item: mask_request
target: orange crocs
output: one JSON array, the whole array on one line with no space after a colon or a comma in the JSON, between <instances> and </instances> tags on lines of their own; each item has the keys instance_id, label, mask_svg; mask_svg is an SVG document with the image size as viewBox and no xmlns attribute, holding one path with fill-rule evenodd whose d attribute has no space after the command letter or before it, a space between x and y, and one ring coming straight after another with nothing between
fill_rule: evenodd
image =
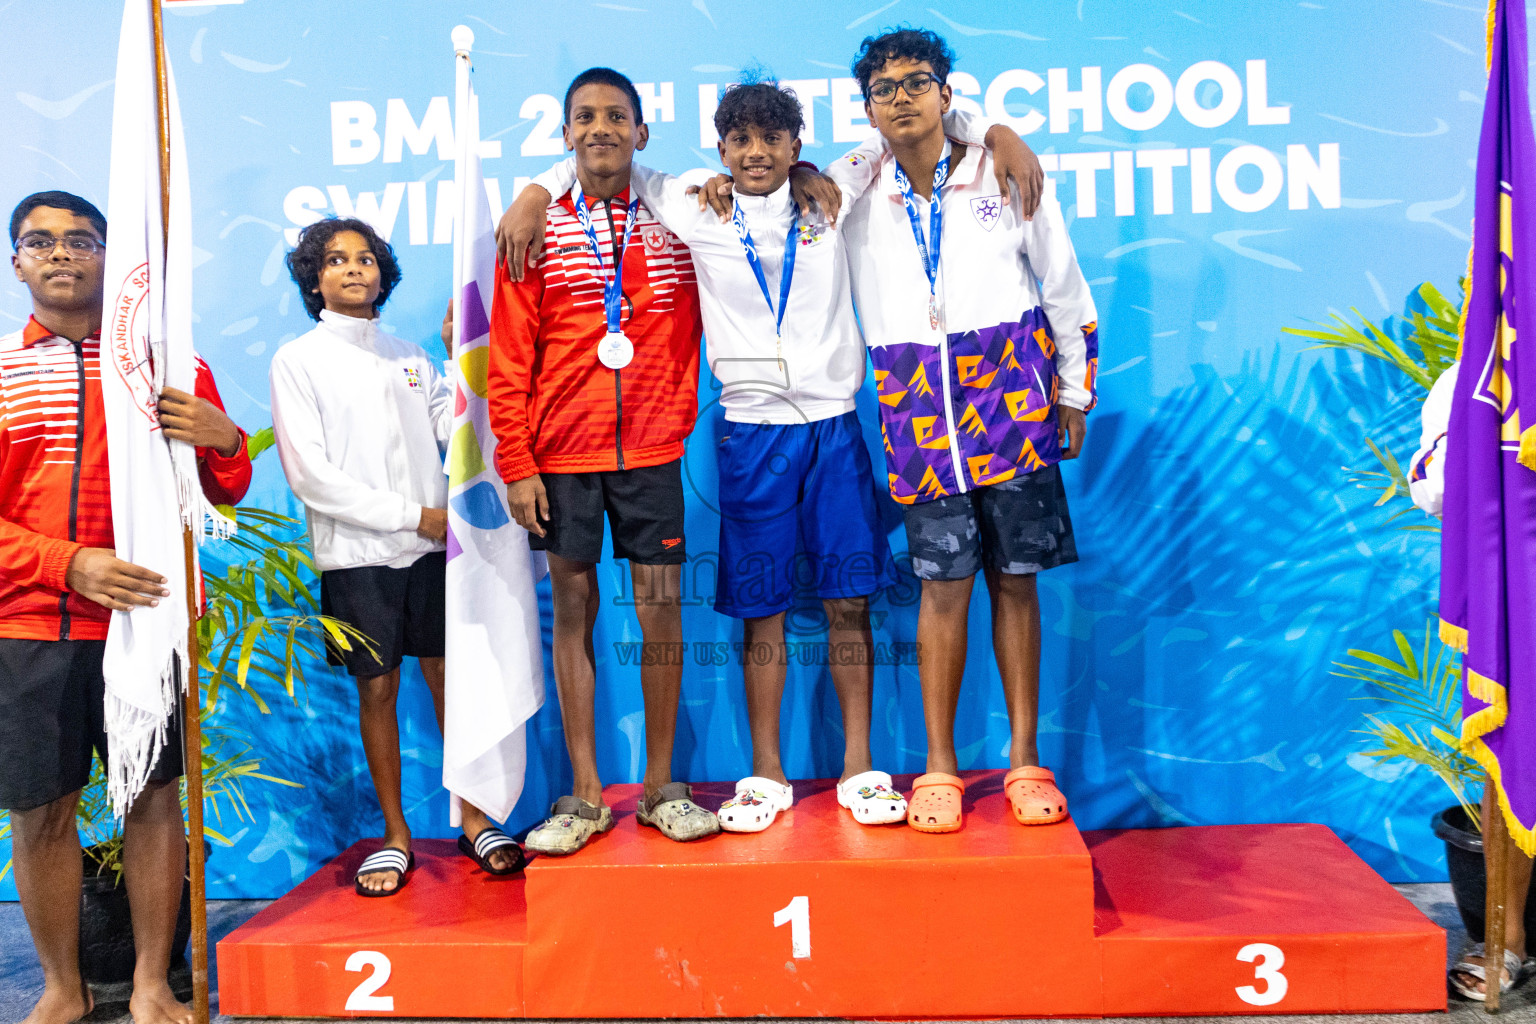
<instances>
[{"instance_id":1,"label":"orange crocs","mask_svg":"<svg viewBox=\"0 0 1536 1024\"><path fill-rule=\"evenodd\" d=\"M965 786L963 779L944 773L927 773L915 779L907 815L908 825L919 831L929 833L944 833L959 830L962 824L962 806L961 799Z\"/></svg>"},{"instance_id":2,"label":"orange crocs","mask_svg":"<svg viewBox=\"0 0 1536 1024\"><path fill-rule=\"evenodd\" d=\"M1043 767L1026 766L1010 770L1005 777L1005 791L1016 819L1023 825L1037 825L1063 821L1068 815L1066 797L1055 784L1053 772Z\"/></svg>"}]
</instances>

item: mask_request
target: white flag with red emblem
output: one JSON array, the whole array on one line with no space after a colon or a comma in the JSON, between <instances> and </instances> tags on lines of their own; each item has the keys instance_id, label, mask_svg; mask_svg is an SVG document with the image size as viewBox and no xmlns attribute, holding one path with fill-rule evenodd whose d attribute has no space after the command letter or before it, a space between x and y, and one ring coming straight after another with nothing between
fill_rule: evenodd
<instances>
[{"instance_id":1,"label":"white flag with red emblem","mask_svg":"<svg viewBox=\"0 0 1536 1024\"><path fill-rule=\"evenodd\" d=\"M169 64L166 68L170 164L168 233L162 220L160 146L151 0L126 0L121 30L114 97L107 215L109 220L100 370L109 459L116 556L161 574L170 593L155 606L112 612L104 658L105 724L109 742L108 790L114 811L122 816L142 789L164 745L186 676L189 611L198 597L187 593L183 543L183 524L227 535L233 525L210 507L202 495L193 446L164 439L157 416L158 394L166 385L193 394L196 374L192 335L190 201L180 114Z\"/></svg>"}]
</instances>

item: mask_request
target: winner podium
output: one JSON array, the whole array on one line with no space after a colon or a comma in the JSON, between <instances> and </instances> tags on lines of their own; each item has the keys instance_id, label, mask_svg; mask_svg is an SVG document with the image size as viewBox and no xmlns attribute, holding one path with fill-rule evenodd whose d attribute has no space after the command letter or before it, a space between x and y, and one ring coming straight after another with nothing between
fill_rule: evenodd
<instances>
[{"instance_id":1,"label":"winner podium","mask_svg":"<svg viewBox=\"0 0 1536 1024\"><path fill-rule=\"evenodd\" d=\"M795 783L797 804L765 832L676 844L634 821L640 786L611 786L605 793L617 827L570 858L534 858L523 875L497 879L478 871L448 840L417 840L417 868L403 893L369 900L353 893L352 873L377 841L360 842L218 944L220 1012L237 1016L359 1016L547 1018L812 1016L895 1017L1103 1016L1424 1011L1445 1009L1445 935L1323 826L1302 824L1200 827L1080 833L1072 822L1024 828L1009 813L1001 771L966 772L965 825L959 832L929 836L903 826L862 827L838 806L832 780ZM700 803L716 807L731 786L696 786Z\"/></svg>"}]
</instances>

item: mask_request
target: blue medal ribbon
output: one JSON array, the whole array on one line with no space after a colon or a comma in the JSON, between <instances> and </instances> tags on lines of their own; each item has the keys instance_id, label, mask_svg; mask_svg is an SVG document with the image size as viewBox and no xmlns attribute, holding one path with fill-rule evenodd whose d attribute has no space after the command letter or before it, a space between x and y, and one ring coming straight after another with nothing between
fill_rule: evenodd
<instances>
[{"instance_id":1,"label":"blue medal ribbon","mask_svg":"<svg viewBox=\"0 0 1536 1024\"><path fill-rule=\"evenodd\" d=\"M780 286L779 302L776 310L770 294L763 267L739 201L734 206L732 220L747 259L771 314L776 315L776 335L781 335L782 323L787 307L797 250L798 207L794 207L786 239Z\"/></svg>"},{"instance_id":2,"label":"blue medal ribbon","mask_svg":"<svg viewBox=\"0 0 1536 1024\"><path fill-rule=\"evenodd\" d=\"M628 203L623 242L618 251L613 276L609 278L598 238L582 188L579 183L572 189L575 214L587 237L593 255L597 261L599 274L603 280L605 314L608 334L619 334L622 304L622 269L624 256L630 241L640 202L638 195Z\"/></svg>"},{"instance_id":3,"label":"blue medal ribbon","mask_svg":"<svg viewBox=\"0 0 1536 1024\"><path fill-rule=\"evenodd\" d=\"M895 180L902 194L904 206L930 285L930 309L934 301L942 240L942 207L940 191L949 174L950 154L946 153L936 167L933 180L933 195L930 205L930 223L928 237L925 241L912 188L908 176L898 162L895 169Z\"/></svg>"}]
</instances>

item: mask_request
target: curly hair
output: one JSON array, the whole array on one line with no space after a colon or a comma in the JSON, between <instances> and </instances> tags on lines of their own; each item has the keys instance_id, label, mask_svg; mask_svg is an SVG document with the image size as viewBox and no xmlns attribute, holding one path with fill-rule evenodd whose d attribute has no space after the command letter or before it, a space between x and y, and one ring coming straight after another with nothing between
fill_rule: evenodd
<instances>
[{"instance_id":1,"label":"curly hair","mask_svg":"<svg viewBox=\"0 0 1536 1024\"><path fill-rule=\"evenodd\" d=\"M392 247L367 223L359 219L330 217L316 222L303 229L293 250L288 253L286 261L291 277L299 288L306 310L313 320L319 320L325 301L317 291L326 250L333 238L341 232L352 231L362 236L377 260L380 274L380 291L372 306L376 313L383 306L401 279L401 271Z\"/></svg>"},{"instance_id":2,"label":"curly hair","mask_svg":"<svg viewBox=\"0 0 1536 1024\"><path fill-rule=\"evenodd\" d=\"M929 63L941 85L945 83L955 60L955 55L943 38L929 30L903 28L889 31L879 36L865 37L852 63L852 72L867 100L872 77L893 60L909 60Z\"/></svg>"},{"instance_id":3,"label":"curly hair","mask_svg":"<svg viewBox=\"0 0 1536 1024\"><path fill-rule=\"evenodd\" d=\"M720 100L714 115L714 124L721 139L732 129L753 126L763 129L776 129L786 131L797 138L803 126L803 110L793 90L782 88L772 80L731 85Z\"/></svg>"}]
</instances>

